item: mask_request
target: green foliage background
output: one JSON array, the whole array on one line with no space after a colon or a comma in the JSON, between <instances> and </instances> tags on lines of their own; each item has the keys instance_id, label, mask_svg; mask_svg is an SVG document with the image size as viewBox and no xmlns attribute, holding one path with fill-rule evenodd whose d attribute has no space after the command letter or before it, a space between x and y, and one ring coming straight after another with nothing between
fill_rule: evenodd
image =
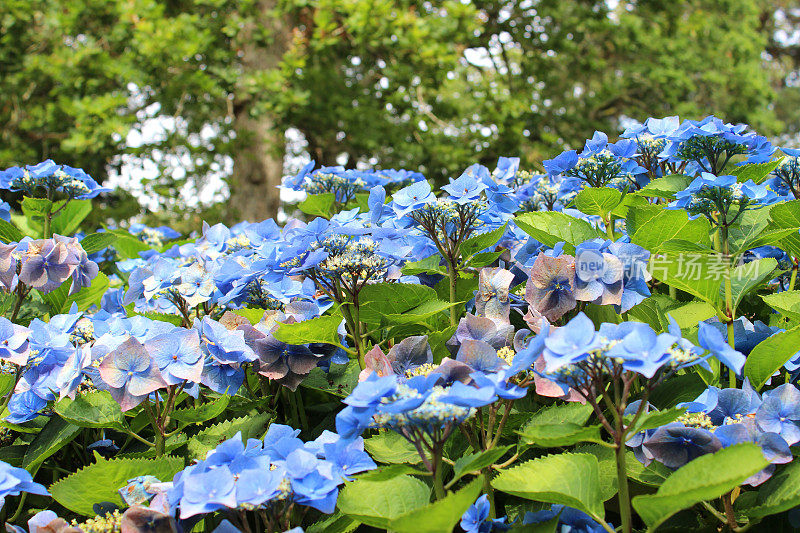
<instances>
[{"instance_id":1,"label":"green foliage background","mask_svg":"<svg viewBox=\"0 0 800 533\"><path fill-rule=\"evenodd\" d=\"M281 162L287 150L283 134L292 127L303 135L308 153L319 163L414 168L441 182L476 161L492 165L500 155L521 155L524 168L537 168L542 158L565 148L576 148L595 130L616 131L623 119L680 114L683 119L715 114L729 121L744 121L768 136L779 131L792 138L798 131L800 45L781 36L800 27L800 13L785 0L596 1L592 0L487 1L337 0L4 0L0 11L0 168L50 159L83 168L101 182L122 165L156 164L159 176L143 187L159 208L144 221L177 224L180 230L197 229L203 217L209 221L266 218L274 212L242 212L237 199L198 207L190 199L212 175L224 175L239 194L274 195L277 176L265 176L266 169L224 171L231 157L252 154ZM130 194L118 190L86 226L110 219L124 220L140 212L140 206ZM127 143L128 135L154 122L175 126L134 146ZM268 121L276 143L250 134L242 117Z\"/></svg>"}]
</instances>

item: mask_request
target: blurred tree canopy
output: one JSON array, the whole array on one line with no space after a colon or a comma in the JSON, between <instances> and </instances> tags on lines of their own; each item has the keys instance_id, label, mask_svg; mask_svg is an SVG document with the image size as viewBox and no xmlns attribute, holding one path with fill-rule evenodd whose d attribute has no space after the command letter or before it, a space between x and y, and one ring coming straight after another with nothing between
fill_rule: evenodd
<instances>
[{"instance_id":1,"label":"blurred tree canopy","mask_svg":"<svg viewBox=\"0 0 800 533\"><path fill-rule=\"evenodd\" d=\"M0 17L0 167L51 159L83 168L100 181L112 173L141 166L156 175L140 192L160 208L151 217L195 228L201 219L254 220L276 215L277 191L287 150L286 131L297 131L310 155L317 163L412 168L441 181L476 161L492 164L500 155L520 155L528 168L566 147L577 147L596 129L612 131L624 120L676 114L692 119L713 113L729 121L747 121L765 134L798 133L800 47L797 36L800 14L788 0L595 1L591 0L441 1L381 0L3 0ZM227 179L231 199L198 205L193 200L213 179ZM128 217L139 208L129 195L117 193L102 216Z\"/></svg>"}]
</instances>

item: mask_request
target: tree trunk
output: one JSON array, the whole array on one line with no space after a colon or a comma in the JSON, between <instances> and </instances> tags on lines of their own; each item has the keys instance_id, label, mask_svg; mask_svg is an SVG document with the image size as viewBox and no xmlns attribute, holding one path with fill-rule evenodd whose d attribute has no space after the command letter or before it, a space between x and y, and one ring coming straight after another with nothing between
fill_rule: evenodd
<instances>
[{"instance_id":1,"label":"tree trunk","mask_svg":"<svg viewBox=\"0 0 800 533\"><path fill-rule=\"evenodd\" d=\"M288 26L283 18L274 15L277 0L260 0L255 7L257 11L242 29L239 35L243 72L234 100L234 128L237 136L230 187L230 208L226 217L229 223L243 221L258 222L277 215L280 204L280 193L276 187L280 184L283 173L283 159L285 151L285 139L283 130L276 127L275 118L265 113L252 115L254 99L250 92L260 90L247 87L248 80L259 71L278 68L289 43L290 35ZM260 39L259 35L263 30L267 35L267 39Z\"/></svg>"}]
</instances>

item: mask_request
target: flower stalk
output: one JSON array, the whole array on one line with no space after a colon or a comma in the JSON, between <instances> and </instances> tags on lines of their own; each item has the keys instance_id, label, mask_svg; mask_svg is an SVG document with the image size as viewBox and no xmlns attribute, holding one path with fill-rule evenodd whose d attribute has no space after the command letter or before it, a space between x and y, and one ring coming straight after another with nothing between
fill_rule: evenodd
<instances>
[{"instance_id":1,"label":"flower stalk","mask_svg":"<svg viewBox=\"0 0 800 533\"><path fill-rule=\"evenodd\" d=\"M733 303L732 286L732 268L730 255L728 226L724 221L718 228L720 245L721 245L723 261L725 261L724 280L725 312L727 332L727 341L731 348L735 349L734 327L735 311ZM729 386L736 389L737 383L736 374L731 370L729 373Z\"/></svg>"}]
</instances>

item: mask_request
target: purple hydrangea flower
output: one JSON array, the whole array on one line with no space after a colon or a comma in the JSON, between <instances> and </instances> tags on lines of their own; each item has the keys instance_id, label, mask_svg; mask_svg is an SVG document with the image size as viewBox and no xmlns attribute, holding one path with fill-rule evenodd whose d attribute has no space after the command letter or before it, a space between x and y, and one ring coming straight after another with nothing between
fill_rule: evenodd
<instances>
[{"instance_id":1,"label":"purple hydrangea flower","mask_svg":"<svg viewBox=\"0 0 800 533\"><path fill-rule=\"evenodd\" d=\"M479 288L475 298L476 314L500 323L508 324L510 311L509 292L510 285L514 279L514 275L511 271L497 267L493 268L486 267L480 270L479 277Z\"/></svg>"},{"instance_id":2,"label":"purple hydrangea flower","mask_svg":"<svg viewBox=\"0 0 800 533\"><path fill-rule=\"evenodd\" d=\"M23 261L19 276L19 281L46 293L56 289L71 276L79 261L64 242L56 241L52 239L29 241L23 256Z\"/></svg>"},{"instance_id":3,"label":"purple hydrangea flower","mask_svg":"<svg viewBox=\"0 0 800 533\"><path fill-rule=\"evenodd\" d=\"M562 255L554 258L541 253L537 258L530 272L525 295L525 299L534 310L542 315L550 322L557 320L576 305L575 291L575 266L573 256Z\"/></svg>"}]
</instances>

